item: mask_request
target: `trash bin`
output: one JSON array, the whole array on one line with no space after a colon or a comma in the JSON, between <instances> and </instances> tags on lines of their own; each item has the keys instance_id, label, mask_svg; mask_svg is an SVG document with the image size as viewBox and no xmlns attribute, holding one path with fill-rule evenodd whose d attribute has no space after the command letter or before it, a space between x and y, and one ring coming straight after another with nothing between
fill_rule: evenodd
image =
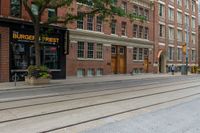
<instances>
[{"instance_id":1,"label":"trash bin","mask_svg":"<svg viewBox=\"0 0 200 133\"><path fill-rule=\"evenodd\" d=\"M186 65L182 65L181 68L181 75L186 75Z\"/></svg>"}]
</instances>

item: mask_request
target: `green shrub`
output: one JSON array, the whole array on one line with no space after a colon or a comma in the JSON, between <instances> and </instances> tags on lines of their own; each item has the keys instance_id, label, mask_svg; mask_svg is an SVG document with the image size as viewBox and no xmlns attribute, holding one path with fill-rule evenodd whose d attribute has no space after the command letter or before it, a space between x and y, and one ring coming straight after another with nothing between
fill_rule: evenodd
<instances>
[{"instance_id":1,"label":"green shrub","mask_svg":"<svg viewBox=\"0 0 200 133\"><path fill-rule=\"evenodd\" d=\"M52 78L52 77L49 70L46 66L32 66L32 65L28 67L28 75L29 77L40 78Z\"/></svg>"}]
</instances>

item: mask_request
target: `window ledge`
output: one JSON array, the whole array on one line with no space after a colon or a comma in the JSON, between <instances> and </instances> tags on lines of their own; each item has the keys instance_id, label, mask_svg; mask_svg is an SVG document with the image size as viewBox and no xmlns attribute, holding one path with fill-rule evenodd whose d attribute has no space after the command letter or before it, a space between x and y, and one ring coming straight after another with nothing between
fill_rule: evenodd
<instances>
[{"instance_id":1,"label":"window ledge","mask_svg":"<svg viewBox=\"0 0 200 133\"><path fill-rule=\"evenodd\" d=\"M98 59L86 58L77 58L77 60L82 61L104 61L104 59Z\"/></svg>"}]
</instances>

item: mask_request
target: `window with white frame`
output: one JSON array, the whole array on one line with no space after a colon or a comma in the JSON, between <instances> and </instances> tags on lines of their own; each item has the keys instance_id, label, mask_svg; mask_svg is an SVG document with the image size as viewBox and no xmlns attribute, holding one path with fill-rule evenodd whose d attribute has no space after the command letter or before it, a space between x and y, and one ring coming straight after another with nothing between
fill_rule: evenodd
<instances>
[{"instance_id":1,"label":"window with white frame","mask_svg":"<svg viewBox=\"0 0 200 133\"><path fill-rule=\"evenodd\" d=\"M84 27L83 14L84 13L78 12L77 16L78 14L77 25L78 30L79 29L83 29Z\"/></svg>"},{"instance_id":2,"label":"window with white frame","mask_svg":"<svg viewBox=\"0 0 200 133\"><path fill-rule=\"evenodd\" d=\"M185 15L185 25L189 25L189 16L187 15Z\"/></svg>"},{"instance_id":3,"label":"window with white frame","mask_svg":"<svg viewBox=\"0 0 200 133\"><path fill-rule=\"evenodd\" d=\"M168 19L172 21L174 21L174 9L169 7L168 10Z\"/></svg>"},{"instance_id":4,"label":"window with white frame","mask_svg":"<svg viewBox=\"0 0 200 133\"><path fill-rule=\"evenodd\" d=\"M142 60L143 60L143 48L139 48L139 58L137 59Z\"/></svg>"},{"instance_id":5,"label":"window with white frame","mask_svg":"<svg viewBox=\"0 0 200 133\"><path fill-rule=\"evenodd\" d=\"M174 48L172 47L168 47L168 60L172 61L173 60L174 52Z\"/></svg>"},{"instance_id":6,"label":"window with white frame","mask_svg":"<svg viewBox=\"0 0 200 133\"><path fill-rule=\"evenodd\" d=\"M149 33L149 28L147 27L145 27L144 32L144 39L148 39Z\"/></svg>"},{"instance_id":7,"label":"window with white frame","mask_svg":"<svg viewBox=\"0 0 200 133\"><path fill-rule=\"evenodd\" d=\"M181 7L182 5L182 0L177 0L177 5Z\"/></svg>"},{"instance_id":8,"label":"window with white frame","mask_svg":"<svg viewBox=\"0 0 200 133\"><path fill-rule=\"evenodd\" d=\"M96 76L102 76L103 74L103 69L102 68L98 68L96 71Z\"/></svg>"},{"instance_id":9,"label":"window with white frame","mask_svg":"<svg viewBox=\"0 0 200 133\"><path fill-rule=\"evenodd\" d=\"M133 37L137 38L138 36L138 25L134 24L133 27Z\"/></svg>"},{"instance_id":10,"label":"window with white frame","mask_svg":"<svg viewBox=\"0 0 200 133\"><path fill-rule=\"evenodd\" d=\"M192 12L195 13L195 2L196 4L195 0L192 0Z\"/></svg>"},{"instance_id":11,"label":"window with white frame","mask_svg":"<svg viewBox=\"0 0 200 133\"><path fill-rule=\"evenodd\" d=\"M87 70L87 76L90 77L94 76L94 69L91 68Z\"/></svg>"},{"instance_id":12,"label":"window with white frame","mask_svg":"<svg viewBox=\"0 0 200 133\"><path fill-rule=\"evenodd\" d=\"M195 34L192 34L191 38L192 40L192 44L195 44L196 43L195 39L196 41L195 36Z\"/></svg>"},{"instance_id":13,"label":"window with white frame","mask_svg":"<svg viewBox=\"0 0 200 133\"><path fill-rule=\"evenodd\" d=\"M139 26L139 32L138 36L139 38L143 38L143 26Z\"/></svg>"},{"instance_id":14,"label":"window with white frame","mask_svg":"<svg viewBox=\"0 0 200 133\"><path fill-rule=\"evenodd\" d=\"M87 46L88 44L87 51L87 58L94 58L94 43L88 43Z\"/></svg>"},{"instance_id":15,"label":"window with white frame","mask_svg":"<svg viewBox=\"0 0 200 133\"><path fill-rule=\"evenodd\" d=\"M116 34L116 21L114 20L112 20L111 25L111 34Z\"/></svg>"},{"instance_id":16,"label":"window with white frame","mask_svg":"<svg viewBox=\"0 0 200 133\"><path fill-rule=\"evenodd\" d=\"M102 32L102 24L103 22L102 17L98 16L96 18L96 31Z\"/></svg>"},{"instance_id":17,"label":"window with white frame","mask_svg":"<svg viewBox=\"0 0 200 133\"><path fill-rule=\"evenodd\" d=\"M169 34L169 38L170 40L174 40L174 28L170 27L168 29Z\"/></svg>"},{"instance_id":18,"label":"window with white frame","mask_svg":"<svg viewBox=\"0 0 200 133\"><path fill-rule=\"evenodd\" d=\"M77 55L78 58L84 58L84 42L78 42Z\"/></svg>"},{"instance_id":19,"label":"window with white frame","mask_svg":"<svg viewBox=\"0 0 200 133\"><path fill-rule=\"evenodd\" d=\"M134 15L138 15L138 7L139 6L135 5L133 7L133 13Z\"/></svg>"},{"instance_id":20,"label":"window with white frame","mask_svg":"<svg viewBox=\"0 0 200 133\"><path fill-rule=\"evenodd\" d=\"M192 21L191 19L192 23L192 28L195 29L195 18L192 17Z\"/></svg>"},{"instance_id":21,"label":"window with white frame","mask_svg":"<svg viewBox=\"0 0 200 133\"><path fill-rule=\"evenodd\" d=\"M197 60L195 58L196 54L195 50L192 50L192 61L193 61Z\"/></svg>"},{"instance_id":22,"label":"window with white frame","mask_svg":"<svg viewBox=\"0 0 200 133\"><path fill-rule=\"evenodd\" d=\"M101 44L97 44L96 47L96 58L98 59L102 59L103 57L103 45Z\"/></svg>"},{"instance_id":23,"label":"window with white frame","mask_svg":"<svg viewBox=\"0 0 200 133\"><path fill-rule=\"evenodd\" d=\"M180 61L182 60L182 48L177 48L177 60Z\"/></svg>"},{"instance_id":24,"label":"window with white frame","mask_svg":"<svg viewBox=\"0 0 200 133\"><path fill-rule=\"evenodd\" d=\"M77 77L83 77L85 73L85 70L81 68L80 68L78 69L77 70Z\"/></svg>"},{"instance_id":25,"label":"window with white frame","mask_svg":"<svg viewBox=\"0 0 200 133\"><path fill-rule=\"evenodd\" d=\"M127 3L123 1L122 2L121 7L124 12L127 13Z\"/></svg>"},{"instance_id":26,"label":"window with white frame","mask_svg":"<svg viewBox=\"0 0 200 133\"><path fill-rule=\"evenodd\" d=\"M177 14L177 22L180 24L182 24L182 13L178 11Z\"/></svg>"},{"instance_id":27,"label":"window with white frame","mask_svg":"<svg viewBox=\"0 0 200 133\"><path fill-rule=\"evenodd\" d=\"M144 11L144 15L147 21L148 19L149 21L149 10L145 9Z\"/></svg>"},{"instance_id":28,"label":"window with white frame","mask_svg":"<svg viewBox=\"0 0 200 133\"><path fill-rule=\"evenodd\" d=\"M182 35L182 30L179 30L178 28L177 33L177 37L178 41L182 42L182 41L183 37L182 39L183 33Z\"/></svg>"},{"instance_id":29,"label":"window with white frame","mask_svg":"<svg viewBox=\"0 0 200 133\"><path fill-rule=\"evenodd\" d=\"M159 27L159 36L161 37L165 37L165 25L160 24Z\"/></svg>"},{"instance_id":30,"label":"window with white frame","mask_svg":"<svg viewBox=\"0 0 200 133\"><path fill-rule=\"evenodd\" d=\"M91 14L90 13L87 17L87 30L93 30L93 15Z\"/></svg>"},{"instance_id":31,"label":"window with white frame","mask_svg":"<svg viewBox=\"0 0 200 133\"><path fill-rule=\"evenodd\" d=\"M189 9L189 0L185 0L184 3L185 5L185 9Z\"/></svg>"},{"instance_id":32,"label":"window with white frame","mask_svg":"<svg viewBox=\"0 0 200 133\"><path fill-rule=\"evenodd\" d=\"M127 33L126 28L126 22L122 22L121 25L121 32L122 36L126 36L126 31Z\"/></svg>"},{"instance_id":33,"label":"window with white frame","mask_svg":"<svg viewBox=\"0 0 200 133\"><path fill-rule=\"evenodd\" d=\"M159 4L159 16L161 17L165 17L165 8L163 4Z\"/></svg>"},{"instance_id":34,"label":"window with white frame","mask_svg":"<svg viewBox=\"0 0 200 133\"><path fill-rule=\"evenodd\" d=\"M133 50L133 60L138 60L138 48L134 47Z\"/></svg>"}]
</instances>

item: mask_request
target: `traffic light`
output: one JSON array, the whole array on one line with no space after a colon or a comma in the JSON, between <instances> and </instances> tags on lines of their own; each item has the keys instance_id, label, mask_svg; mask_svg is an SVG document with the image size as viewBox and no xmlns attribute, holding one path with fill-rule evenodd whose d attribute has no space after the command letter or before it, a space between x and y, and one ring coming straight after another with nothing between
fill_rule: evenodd
<instances>
[{"instance_id":1,"label":"traffic light","mask_svg":"<svg viewBox=\"0 0 200 133\"><path fill-rule=\"evenodd\" d=\"M183 43L182 48L182 52L185 56L186 52L186 43Z\"/></svg>"}]
</instances>

